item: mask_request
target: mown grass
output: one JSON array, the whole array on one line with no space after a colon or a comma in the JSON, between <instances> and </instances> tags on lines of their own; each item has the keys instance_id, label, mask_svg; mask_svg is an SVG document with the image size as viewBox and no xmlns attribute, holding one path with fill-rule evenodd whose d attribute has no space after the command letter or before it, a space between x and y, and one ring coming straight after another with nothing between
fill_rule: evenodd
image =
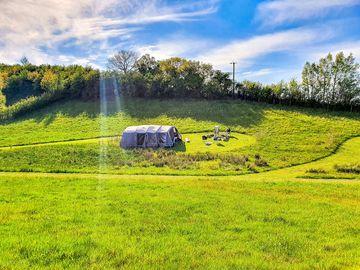
<instances>
[{"instance_id":1,"label":"mown grass","mask_svg":"<svg viewBox=\"0 0 360 270\"><path fill-rule=\"evenodd\" d=\"M348 181L356 181L360 180L360 174L353 171L337 171L337 166L345 167L349 164L358 164L360 160L360 137L356 137L348 140L339 146L339 147L335 153L327 157L311 162L300 165L270 171L246 176L247 179L265 181L268 179L288 179L286 180L295 179L315 179L327 181L341 180Z\"/></svg>"},{"instance_id":2,"label":"mown grass","mask_svg":"<svg viewBox=\"0 0 360 270\"><path fill-rule=\"evenodd\" d=\"M223 269L336 269L356 268L360 266L360 185L353 182L316 182L287 180L279 182L277 177L268 177L266 181L247 181L246 176L234 178L134 176L44 175L0 173L0 268L9 269L35 268L40 269L116 269L120 268L131 269L188 269L192 268Z\"/></svg>"},{"instance_id":3,"label":"mown grass","mask_svg":"<svg viewBox=\"0 0 360 270\"><path fill-rule=\"evenodd\" d=\"M328 113L320 110L298 109L237 101L164 100L127 99L121 101L119 108L114 101L108 104L109 109L106 115L100 114L98 103L74 101L57 104L24 117L2 124L0 130L0 145L5 146L67 140L92 138L102 136L118 136L126 126L140 124L175 124L182 133L211 132L216 124L223 130L228 126L233 130L255 138L256 142L237 149L218 147L213 153L234 151L239 157L245 156L254 159L255 155L260 155L261 161L254 160L244 166L228 166L219 159L191 166L171 168L166 165L162 167L153 166L147 162L140 163L136 153L134 155L121 153L115 143L106 150L111 162L107 167L119 173L184 174L205 174L209 175L232 174L273 169L308 162L330 154L336 149L337 145L348 138L359 134L360 123L358 114L338 113ZM96 172L100 149L94 143L58 146L47 146L41 149L31 150L17 149L11 154L5 154L7 161L3 161L2 170L12 170L11 165L18 170L67 171ZM195 140L188 146L193 148L193 152L202 151L203 143L196 140L201 138L194 135ZM60 154L64 160L76 159L75 165L59 163ZM44 164L48 158L51 162L42 168L38 157L43 157ZM177 164L183 160L183 155L178 155ZM111 161L112 157L117 160L118 165ZM80 161L85 154L93 157L84 157L84 161ZM31 153L36 153L36 157L31 157ZM136 161L128 164L128 160ZM139 159L147 159L143 156Z\"/></svg>"},{"instance_id":4,"label":"mown grass","mask_svg":"<svg viewBox=\"0 0 360 270\"><path fill-rule=\"evenodd\" d=\"M300 175L303 177L322 178L360 178L359 174L360 174L359 164L360 162L360 136L349 140L344 143L338 150L335 154L322 160L308 164L299 167L304 174Z\"/></svg>"},{"instance_id":5,"label":"mown grass","mask_svg":"<svg viewBox=\"0 0 360 270\"><path fill-rule=\"evenodd\" d=\"M360 138L349 139L337 150L341 142L360 133L359 116L311 110L296 110L259 104L222 101L129 100L122 103L120 113L111 108L106 117L100 117L97 103L70 102L58 104L30 115L2 124L0 128L0 145L5 146L119 135L127 125L142 124L174 124L184 133L201 132L193 135L190 143L171 150L119 150L118 138L96 139L0 149L0 170L21 172L0 172L0 269L276 269L356 269L360 267L360 174L338 169L352 168L360 162ZM216 124L243 133L243 139L248 138L251 143L226 145L227 150L220 146L202 149L201 133L211 131ZM272 171L238 176L225 176L111 175L104 173L157 174L222 174L245 173L272 169ZM307 163L278 170L273 169L300 163ZM53 172L45 174L30 171Z\"/></svg>"}]
</instances>

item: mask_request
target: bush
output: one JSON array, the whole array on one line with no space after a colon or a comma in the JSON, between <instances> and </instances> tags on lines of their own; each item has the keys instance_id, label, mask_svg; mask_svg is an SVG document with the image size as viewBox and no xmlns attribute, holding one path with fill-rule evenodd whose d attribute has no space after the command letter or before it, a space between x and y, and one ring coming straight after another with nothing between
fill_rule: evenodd
<instances>
[{"instance_id":1,"label":"bush","mask_svg":"<svg viewBox=\"0 0 360 270\"><path fill-rule=\"evenodd\" d=\"M334 167L337 172L345 173L360 174L360 164L354 164L340 165L336 164Z\"/></svg>"},{"instance_id":2,"label":"bush","mask_svg":"<svg viewBox=\"0 0 360 270\"><path fill-rule=\"evenodd\" d=\"M317 168L312 168L308 170L307 169L306 173L323 174L327 173L327 171L323 169Z\"/></svg>"},{"instance_id":3,"label":"bush","mask_svg":"<svg viewBox=\"0 0 360 270\"><path fill-rule=\"evenodd\" d=\"M223 162L235 165L245 165L248 160L249 162L248 156L242 155L225 155L220 157L221 161L223 161Z\"/></svg>"},{"instance_id":4,"label":"bush","mask_svg":"<svg viewBox=\"0 0 360 270\"><path fill-rule=\"evenodd\" d=\"M255 163L256 166L261 167L267 167L269 166L267 162L268 161L263 160L265 159L260 158L258 159L256 159L254 163Z\"/></svg>"}]
</instances>

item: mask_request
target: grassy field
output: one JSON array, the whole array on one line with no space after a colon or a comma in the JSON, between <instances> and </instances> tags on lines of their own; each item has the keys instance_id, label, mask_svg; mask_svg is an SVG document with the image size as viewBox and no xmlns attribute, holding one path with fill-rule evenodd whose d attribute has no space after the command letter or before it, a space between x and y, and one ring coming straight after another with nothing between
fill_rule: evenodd
<instances>
[{"instance_id":1,"label":"grassy field","mask_svg":"<svg viewBox=\"0 0 360 270\"><path fill-rule=\"evenodd\" d=\"M275 176L267 176L265 180L248 179L244 176L220 178L207 177L151 176L102 176L61 174L49 175L18 173L1 173L0 230L0 267L6 269L42 268L55 269L117 269L121 267L128 269L180 269L199 268L214 269L355 269L360 266L360 185L353 181L300 180L296 179L280 180Z\"/></svg>"},{"instance_id":2,"label":"grassy field","mask_svg":"<svg viewBox=\"0 0 360 270\"><path fill-rule=\"evenodd\" d=\"M81 172L98 173L100 169L107 173L146 174L217 175L231 175L270 170L308 162L331 154L342 141L360 134L359 114L335 113L305 109L289 109L285 107L275 107L265 104L227 101L155 100L131 99L125 100L118 106L114 103L109 103L107 115L99 113L99 105L95 102L80 102L76 101L61 103L1 125L0 132L0 170L5 171ZM32 144L96 138L102 136L119 136L126 126L138 124L175 124L182 133L191 137L191 143L167 153L152 153L148 151L119 151L118 142L116 138L104 144L94 140L37 146L32 148L23 148L3 149L4 146ZM243 136L238 140L230 140L229 145L222 147L205 147L200 140L201 132L210 133L217 124L224 130L228 127L237 132L234 136ZM99 167L99 156L103 164Z\"/></svg>"},{"instance_id":3,"label":"grassy field","mask_svg":"<svg viewBox=\"0 0 360 270\"><path fill-rule=\"evenodd\" d=\"M360 118L359 114L331 113L307 109L293 109L241 102L222 101L129 100L120 103L120 109L111 103L107 115L100 115L97 103L69 102L61 103L0 125L0 181L0 269L229 269L360 269ZM127 125L148 124L175 124L191 142L179 145L173 150L121 150L118 146L120 133ZM227 126L235 131L230 141L205 147L200 135L210 133L215 125L220 125L223 131Z\"/></svg>"},{"instance_id":4,"label":"grassy field","mask_svg":"<svg viewBox=\"0 0 360 270\"><path fill-rule=\"evenodd\" d=\"M123 150L119 148L119 137L115 137L99 139L88 139L76 141L28 145L0 148L0 170L7 171L38 172L72 172L132 174L150 174L157 175L161 174L184 175L224 175L251 172L247 165L254 161L260 163L259 159L251 159L242 155L231 154L236 150L256 142L255 137L234 133L229 141L213 142L208 147L202 139L203 132L194 134L182 134L190 139L190 143L179 142L174 149L158 150L149 149L143 150Z\"/></svg>"}]
</instances>

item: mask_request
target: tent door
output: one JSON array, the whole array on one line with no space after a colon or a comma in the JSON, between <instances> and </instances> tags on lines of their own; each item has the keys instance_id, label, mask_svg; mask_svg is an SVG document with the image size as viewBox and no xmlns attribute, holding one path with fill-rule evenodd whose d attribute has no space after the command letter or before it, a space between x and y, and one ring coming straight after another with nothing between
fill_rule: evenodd
<instances>
[{"instance_id":1,"label":"tent door","mask_svg":"<svg viewBox=\"0 0 360 270\"><path fill-rule=\"evenodd\" d=\"M137 136L137 146L139 147L143 147L145 142L145 137L146 137L144 133L138 133Z\"/></svg>"}]
</instances>

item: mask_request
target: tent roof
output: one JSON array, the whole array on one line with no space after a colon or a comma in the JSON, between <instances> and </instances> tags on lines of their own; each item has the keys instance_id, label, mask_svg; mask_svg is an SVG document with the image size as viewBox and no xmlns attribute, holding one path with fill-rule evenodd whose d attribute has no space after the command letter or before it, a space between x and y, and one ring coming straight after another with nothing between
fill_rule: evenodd
<instances>
[{"instance_id":1,"label":"tent roof","mask_svg":"<svg viewBox=\"0 0 360 270\"><path fill-rule=\"evenodd\" d=\"M169 126L151 125L144 125L140 126L130 126L125 129L123 133L151 133L164 132L168 132L174 126Z\"/></svg>"}]
</instances>

